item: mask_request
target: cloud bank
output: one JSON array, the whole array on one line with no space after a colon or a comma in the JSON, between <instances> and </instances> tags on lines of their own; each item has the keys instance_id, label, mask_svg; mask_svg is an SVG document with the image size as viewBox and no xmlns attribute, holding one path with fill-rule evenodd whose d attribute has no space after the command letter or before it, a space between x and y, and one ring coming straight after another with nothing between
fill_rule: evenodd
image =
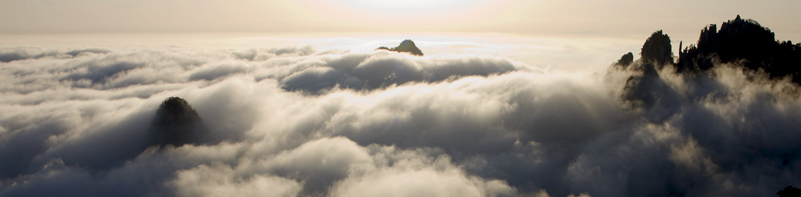
<instances>
[{"instance_id":1,"label":"cloud bank","mask_svg":"<svg viewBox=\"0 0 801 197\"><path fill-rule=\"evenodd\" d=\"M442 57L421 57L383 51L366 52L317 51L309 47L235 49L175 49L153 47L142 49L110 48L106 49L4 48L0 68L0 157L0 193L4 196L271 196L755 196L772 195L788 185L801 186L801 105L797 86L787 79L755 78L732 63L722 63L705 74L679 75L672 66L657 66L651 58L626 56L604 73L553 73L503 58L474 56ZM164 143L160 146L148 146L148 136L162 101L172 96L183 98L202 121L207 143ZM648 49L661 51L656 44Z\"/></svg>"}]
</instances>

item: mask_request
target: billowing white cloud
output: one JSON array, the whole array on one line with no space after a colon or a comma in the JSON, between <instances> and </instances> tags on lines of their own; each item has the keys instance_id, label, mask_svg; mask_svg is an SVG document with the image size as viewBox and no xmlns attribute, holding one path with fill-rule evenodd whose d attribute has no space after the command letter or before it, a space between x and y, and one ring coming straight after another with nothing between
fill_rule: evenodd
<instances>
[{"instance_id":1,"label":"billowing white cloud","mask_svg":"<svg viewBox=\"0 0 801 197\"><path fill-rule=\"evenodd\" d=\"M177 172L177 178L170 183L170 186L175 187L177 196L262 196L280 197L283 196L297 196L302 187L301 184L293 180L275 176L251 175L247 179L241 178L235 178L231 175L235 173L229 166L221 166L219 165L211 167L206 165L201 165L193 169Z\"/></svg>"},{"instance_id":2,"label":"billowing white cloud","mask_svg":"<svg viewBox=\"0 0 801 197\"><path fill-rule=\"evenodd\" d=\"M393 147L387 147L371 146L370 148L374 155L373 165L362 165L350 170L349 177L336 183L331 192L331 196L512 196L516 194L516 190L508 185L505 181L495 180L485 180L479 177L468 175L457 166L453 165L448 155L441 155L435 158L427 156L430 152L423 149L400 151Z\"/></svg>"},{"instance_id":3,"label":"billowing white cloud","mask_svg":"<svg viewBox=\"0 0 801 197\"><path fill-rule=\"evenodd\" d=\"M239 49L176 49L154 47L150 48L67 49L53 48L7 48L0 50L0 160L0 194L4 196L58 195L65 196L446 196L642 196L675 195L704 196L736 196L771 195L787 185L800 185L801 172L801 123L801 102L795 94L798 87L785 81L748 80L744 73L722 66L709 75L680 76L669 70L655 70L651 73L612 67L607 74L546 72L512 60L485 56L419 57L382 51L369 52L317 51L309 47ZM179 146L153 147L147 132L161 101L173 95L185 99L202 119L214 142ZM636 61L634 67L648 65Z\"/></svg>"}]
</instances>

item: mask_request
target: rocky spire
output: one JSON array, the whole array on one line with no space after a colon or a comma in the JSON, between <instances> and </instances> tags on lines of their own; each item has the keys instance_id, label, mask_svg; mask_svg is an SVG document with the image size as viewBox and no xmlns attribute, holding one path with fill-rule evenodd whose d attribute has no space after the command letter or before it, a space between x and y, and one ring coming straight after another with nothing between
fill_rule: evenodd
<instances>
[{"instance_id":1,"label":"rocky spire","mask_svg":"<svg viewBox=\"0 0 801 197\"><path fill-rule=\"evenodd\" d=\"M662 30L660 30L655 32L647 39L642 48L641 54L641 58L645 61L650 61L654 63L659 67L669 63L673 64L672 48L670 39L667 34L663 34Z\"/></svg>"}]
</instances>

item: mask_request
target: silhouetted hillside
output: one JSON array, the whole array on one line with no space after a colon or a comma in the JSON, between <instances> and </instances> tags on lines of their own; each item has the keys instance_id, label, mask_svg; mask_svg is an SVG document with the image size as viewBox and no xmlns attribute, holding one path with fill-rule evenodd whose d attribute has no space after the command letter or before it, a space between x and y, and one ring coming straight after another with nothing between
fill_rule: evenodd
<instances>
[{"instance_id":1,"label":"silhouetted hillside","mask_svg":"<svg viewBox=\"0 0 801 197\"><path fill-rule=\"evenodd\" d=\"M784 188L784 189L777 192L776 195L778 195L780 197L801 197L801 189L793 187L794 186L789 185Z\"/></svg>"},{"instance_id":2,"label":"silhouetted hillside","mask_svg":"<svg viewBox=\"0 0 801 197\"><path fill-rule=\"evenodd\" d=\"M180 146L186 144L198 144L203 142L204 135L206 135L208 131L199 115L184 99L177 97L170 97L163 102L158 109L152 122L150 132L152 143L151 145L158 145L163 146L167 145Z\"/></svg>"},{"instance_id":3,"label":"silhouetted hillside","mask_svg":"<svg viewBox=\"0 0 801 197\"><path fill-rule=\"evenodd\" d=\"M418 56L423 56L423 52L418 48L416 46L412 40L407 39L407 40L402 41L399 46L393 48L389 48L384 46L378 48L375 50L385 50L399 52L404 52L412 54Z\"/></svg>"}]
</instances>

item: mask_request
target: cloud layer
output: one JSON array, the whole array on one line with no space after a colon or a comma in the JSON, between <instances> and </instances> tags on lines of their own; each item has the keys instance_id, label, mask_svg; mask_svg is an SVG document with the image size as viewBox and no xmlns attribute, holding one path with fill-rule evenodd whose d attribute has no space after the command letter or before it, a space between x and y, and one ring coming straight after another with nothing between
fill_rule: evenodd
<instances>
[{"instance_id":1,"label":"cloud layer","mask_svg":"<svg viewBox=\"0 0 801 197\"><path fill-rule=\"evenodd\" d=\"M231 49L176 49L155 47L142 49L111 48L107 49L7 48L0 50L0 138L0 194L6 196L58 195L63 196L425 196L653 196L679 195L694 196L769 196L788 185L801 185L801 123L801 101L797 97L798 87L787 81L747 80L742 71L722 65L707 74L688 77L637 59L627 68L611 66L607 74L546 72L508 59L482 56L420 57L383 51L368 52L316 51L310 47ZM170 96L182 97L195 109L216 143L141 149L159 104Z\"/></svg>"}]
</instances>

